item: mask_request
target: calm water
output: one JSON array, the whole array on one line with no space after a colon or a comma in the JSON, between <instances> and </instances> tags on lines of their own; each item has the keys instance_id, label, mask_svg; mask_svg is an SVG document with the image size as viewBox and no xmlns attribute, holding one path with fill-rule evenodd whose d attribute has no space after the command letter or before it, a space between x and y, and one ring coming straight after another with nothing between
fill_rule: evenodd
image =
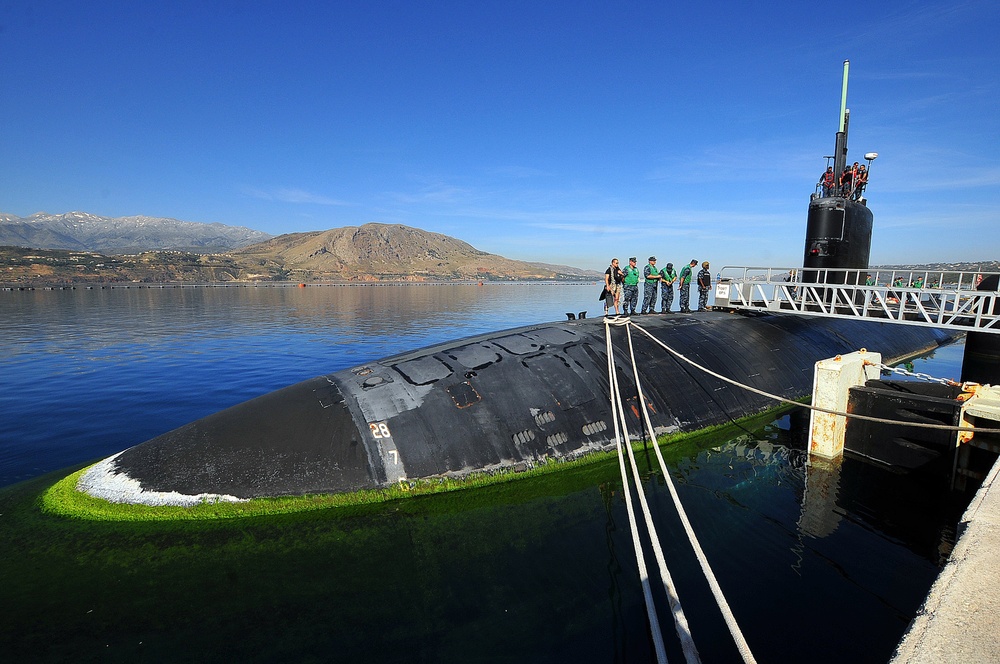
<instances>
[{"instance_id":1,"label":"calm water","mask_svg":"<svg viewBox=\"0 0 1000 664\"><path fill-rule=\"evenodd\" d=\"M287 385L385 356L447 340L510 327L565 318L564 311L603 313L594 285L467 285L142 289L0 292L0 486L118 451L203 416Z\"/></svg>"},{"instance_id":2,"label":"calm water","mask_svg":"<svg viewBox=\"0 0 1000 664\"><path fill-rule=\"evenodd\" d=\"M0 490L0 650L24 660L235 661L653 661L616 463L605 463L506 486L365 508L209 524L80 524L37 515L30 502L49 477ZM563 319L566 311L599 313L597 285L512 285L145 289L0 292L0 487L102 457L222 408L304 379L436 342L524 324ZM668 458L684 504L751 647L760 662L886 662L948 552L963 499L849 459L829 467L805 464L803 417L796 411L756 430L734 430L669 449ZM704 662L736 661L737 656L679 526L661 477L647 472L645 485L685 611ZM963 349L957 345L915 362L915 370L957 378ZM672 661L683 661L664 605L659 612Z\"/></svg>"}]
</instances>

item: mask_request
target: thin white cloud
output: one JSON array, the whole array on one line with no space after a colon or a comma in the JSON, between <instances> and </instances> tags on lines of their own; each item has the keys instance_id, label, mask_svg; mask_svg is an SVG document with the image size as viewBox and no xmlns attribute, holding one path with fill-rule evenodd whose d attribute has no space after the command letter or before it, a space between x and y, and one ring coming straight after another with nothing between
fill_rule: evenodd
<instances>
[{"instance_id":1,"label":"thin white cloud","mask_svg":"<svg viewBox=\"0 0 1000 664\"><path fill-rule=\"evenodd\" d=\"M522 166L510 166L506 167L500 167L493 169L490 173L497 176L514 179L522 179L544 177L551 177L553 173L532 167Z\"/></svg>"},{"instance_id":2,"label":"thin white cloud","mask_svg":"<svg viewBox=\"0 0 1000 664\"><path fill-rule=\"evenodd\" d=\"M919 241L926 242L930 236L937 244L945 240L966 243L968 235L954 231L963 229L976 234L976 244L981 245L988 236L996 235L1000 218L1000 213L991 207L984 206L937 203L939 204L921 206L920 210L908 209L902 205L895 209L884 211L876 221L876 230L911 229L932 229L931 234L919 236Z\"/></svg>"},{"instance_id":3,"label":"thin white cloud","mask_svg":"<svg viewBox=\"0 0 1000 664\"><path fill-rule=\"evenodd\" d=\"M862 73L856 77L874 81L908 81L932 79L942 79L947 78L947 73L935 70L923 71L907 71L895 70L887 70L877 71L873 73Z\"/></svg>"},{"instance_id":4,"label":"thin white cloud","mask_svg":"<svg viewBox=\"0 0 1000 664\"><path fill-rule=\"evenodd\" d=\"M905 163L887 163L885 167L884 182L879 182L879 188L886 193L907 193L930 192L977 189L993 192L1000 186L1000 167L987 164L969 164L969 157L961 152L942 150L909 151L905 156ZM919 174L928 173L934 177L914 177L914 173ZM881 174L873 167L873 177Z\"/></svg>"},{"instance_id":5,"label":"thin white cloud","mask_svg":"<svg viewBox=\"0 0 1000 664\"><path fill-rule=\"evenodd\" d=\"M988 188L994 191L1000 184L1000 168L985 169L979 170L957 168L943 177L935 178L915 184L908 188L897 186L893 191L908 191L947 190L977 188Z\"/></svg>"},{"instance_id":6,"label":"thin white cloud","mask_svg":"<svg viewBox=\"0 0 1000 664\"><path fill-rule=\"evenodd\" d=\"M613 228L622 230L633 227L642 232L654 232L665 230L675 233L684 232L687 226L700 228L726 226L733 224L751 224L758 228L785 224L781 206L768 207L769 213L748 212L744 209L728 210L710 210L671 208L644 208L620 207L605 204L594 206L552 209L538 208L464 208L441 212L442 216L448 216L518 222L538 229L580 232Z\"/></svg>"},{"instance_id":7,"label":"thin white cloud","mask_svg":"<svg viewBox=\"0 0 1000 664\"><path fill-rule=\"evenodd\" d=\"M728 182L738 183L755 178L765 178L767 182L774 182L783 178L796 178L821 168L823 163L817 154L804 150L799 139L780 138L771 140L758 139L711 145L707 145L696 153L681 156L673 155L665 157L662 165L645 174L646 180L684 184ZM767 155L766 164L756 164L748 159L748 155ZM831 135L831 149L833 140Z\"/></svg>"},{"instance_id":8,"label":"thin white cloud","mask_svg":"<svg viewBox=\"0 0 1000 664\"><path fill-rule=\"evenodd\" d=\"M873 42L890 43L900 52L914 44L923 44L927 42L928 36L940 31L963 26L972 21L983 20L995 11L993 2L981 0L972 0L968 2L950 3L928 3L923 6L908 5L891 11L882 18L867 21L849 23L850 30L842 33L843 40L834 38L828 41L839 42L849 53L856 46L861 53ZM870 74L874 80L886 73Z\"/></svg>"},{"instance_id":9,"label":"thin white cloud","mask_svg":"<svg viewBox=\"0 0 1000 664\"><path fill-rule=\"evenodd\" d=\"M391 194L396 202L409 205L429 203L444 204L457 203L467 198L470 193L468 189L452 185L442 184L435 184L412 193L395 193Z\"/></svg>"},{"instance_id":10,"label":"thin white cloud","mask_svg":"<svg viewBox=\"0 0 1000 664\"><path fill-rule=\"evenodd\" d=\"M271 201L295 204L308 204L334 206L342 206L349 204L346 202L296 188L277 188L268 190L252 188L245 188L244 193L255 198Z\"/></svg>"}]
</instances>

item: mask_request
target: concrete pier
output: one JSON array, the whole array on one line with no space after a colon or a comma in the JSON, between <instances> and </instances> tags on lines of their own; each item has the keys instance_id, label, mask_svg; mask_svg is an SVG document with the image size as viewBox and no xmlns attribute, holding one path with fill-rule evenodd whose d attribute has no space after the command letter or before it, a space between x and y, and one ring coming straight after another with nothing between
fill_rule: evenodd
<instances>
[{"instance_id":1,"label":"concrete pier","mask_svg":"<svg viewBox=\"0 0 1000 664\"><path fill-rule=\"evenodd\" d=\"M988 475L962 518L959 538L948 562L932 587L918 615L914 618L893 659L893 664L904 664L955 662L967 663L1000 661L1000 483L996 480L1000 472L1000 459Z\"/></svg>"}]
</instances>

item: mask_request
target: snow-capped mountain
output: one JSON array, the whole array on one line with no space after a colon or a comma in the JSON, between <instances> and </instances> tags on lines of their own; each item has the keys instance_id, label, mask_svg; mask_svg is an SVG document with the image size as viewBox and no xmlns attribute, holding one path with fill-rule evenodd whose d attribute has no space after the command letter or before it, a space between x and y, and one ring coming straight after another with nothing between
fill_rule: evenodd
<instances>
[{"instance_id":1,"label":"snow-capped mountain","mask_svg":"<svg viewBox=\"0 0 1000 664\"><path fill-rule=\"evenodd\" d=\"M219 223L200 223L144 216L132 216L112 218L80 212L53 214L40 212L24 218L0 212L0 246L16 246L43 249L60 249L93 251L105 253L136 253L149 250L172 249L207 253L227 251L270 239L271 235L244 227L226 225Z\"/></svg>"}]
</instances>

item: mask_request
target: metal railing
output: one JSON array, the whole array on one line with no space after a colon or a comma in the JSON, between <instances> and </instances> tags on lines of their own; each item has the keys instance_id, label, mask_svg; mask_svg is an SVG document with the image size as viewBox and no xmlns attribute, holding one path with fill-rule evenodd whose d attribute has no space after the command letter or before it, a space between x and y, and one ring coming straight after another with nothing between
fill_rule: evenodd
<instances>
[{"instance_id":1,"label":"metal railing","mask_svg":"<svg viewBox=\"0 0 1000 664\"><path fill-rule=\"evenodd\" d=\"M811 197L813 199L838 197L858 201L868 198L864 194L867 187L867 182L862 184L844 185L836 185L830 188L829 193L821 183L817 184Z\"/></svg>"},{"instance_id":2,"label":"metal railing","mask_svg":"<svg viewBox=\"0 0 1000 664\"><path fill-rule=\"evenodd\" d=\"M834 268L725 267L721 270L715 293L716 305L736 309L767 311L783 311L816 316L875 319L880 321L967 331L971 329L1000 334L1000 290L977 290L980 281L999 273L913 270L866 270Z\"/></svg>"}]
</instances>

